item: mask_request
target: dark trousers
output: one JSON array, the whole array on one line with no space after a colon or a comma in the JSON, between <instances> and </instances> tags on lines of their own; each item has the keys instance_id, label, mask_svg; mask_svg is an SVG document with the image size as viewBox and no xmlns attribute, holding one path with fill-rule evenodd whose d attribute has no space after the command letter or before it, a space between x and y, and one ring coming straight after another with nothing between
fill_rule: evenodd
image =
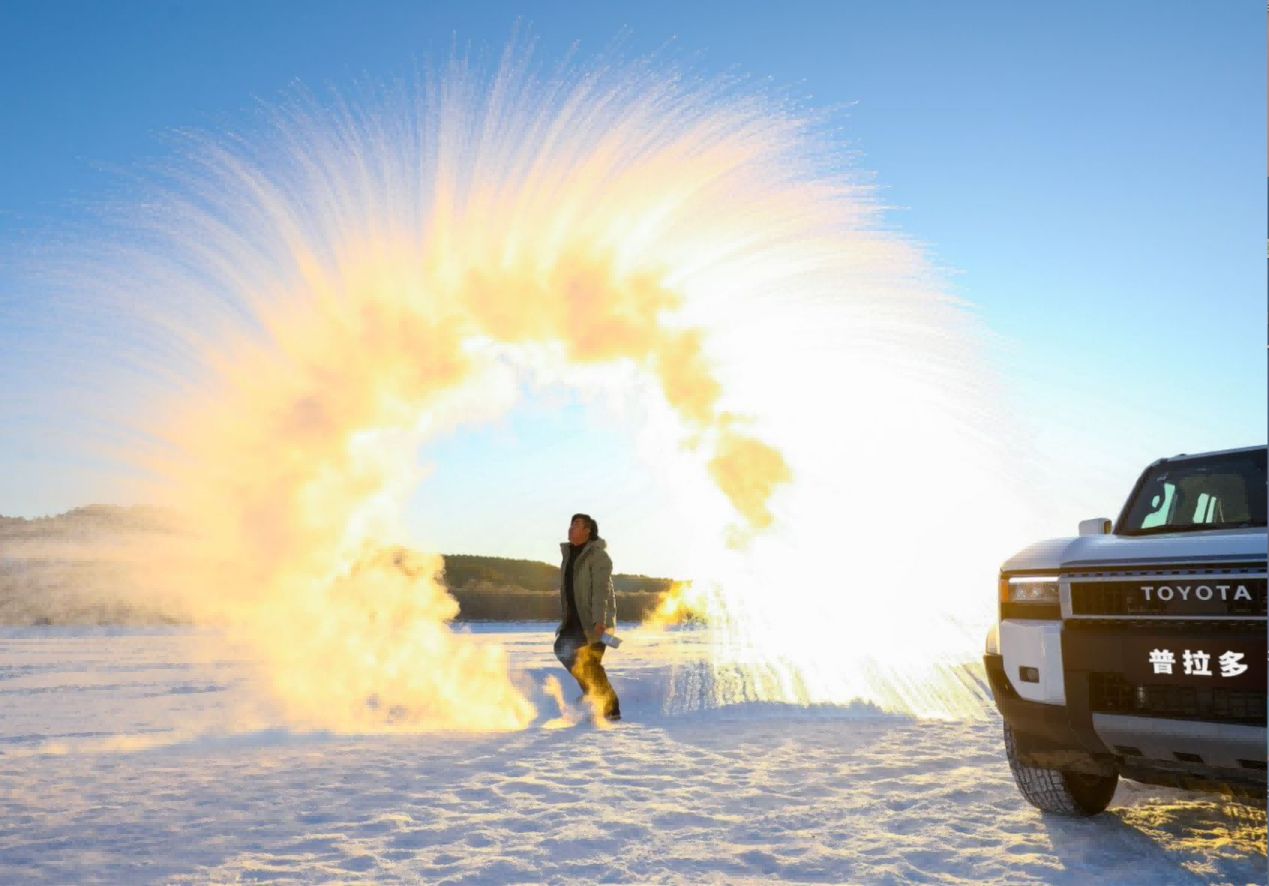
<instances>
[{"instance_id":1,"label":"dark trousers","mask_svg":"<svg viewBox=\"0 0 1269 886\"><path fill-rule=\"evenodd\" d=\"M602 706L602 715L609 718L620 716L619 699L610 683L601 662L606 647L601 643L588 643L584 636L563 631L557 636L554 647L555 655L577 681L584 694L599 701Z\"/></svg>"}]
</instances>

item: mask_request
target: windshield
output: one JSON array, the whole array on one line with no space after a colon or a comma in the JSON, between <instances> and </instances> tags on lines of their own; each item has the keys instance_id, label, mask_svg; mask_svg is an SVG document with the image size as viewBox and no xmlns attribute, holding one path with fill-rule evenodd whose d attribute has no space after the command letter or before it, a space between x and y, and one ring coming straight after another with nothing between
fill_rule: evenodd
<instances>
[{"instance_id":1,"label":"windshield","mask_svg":"<svg viewBox=\"0 0 1269 886\"><path fill-rule=\"evenodd\" d=\"M1163 532L1192 531L1266 525L1266 449L1164 463L1148 470L1126 506L1115 529L1116 534L1137 535Z\"/></svg>"}]
</instances>

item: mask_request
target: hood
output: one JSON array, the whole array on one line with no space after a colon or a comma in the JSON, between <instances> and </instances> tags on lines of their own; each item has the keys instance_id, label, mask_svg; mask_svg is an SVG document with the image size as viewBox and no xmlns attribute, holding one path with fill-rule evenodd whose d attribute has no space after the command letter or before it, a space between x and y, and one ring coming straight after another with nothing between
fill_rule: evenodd
<instances>
[{"instance_id":1,"label":"hood","mask_svg":"<svg viewBox=\"0 0 1269 886\"><path fill-rule=\"evenodd\" d=\"M581 552L579 552L579 556L587 550L593 547L596 547L601 550L606 549L606 541L602 538L596 538L587 542L583 547ZM570 547L570 543L566 541L560 544L561 551L563 555L567 555Z\"/></svg>"},{"instance_id":2,"label":"hood","mask_svg":"<svg viewBox=\"0 0 1269 886\"><path fill-rule=\"evenodd\" d=\"M1069 568L1109 565L1137 565L1218 562L1266 561L1269 536L1263 527L1252 528L1173 533L1137 537L1113 535L1086 536L1046 540L1029 546L1007 560L1001 568L1002 572L1037 570L1056 571Z\"/></svg>"}]
</instances>

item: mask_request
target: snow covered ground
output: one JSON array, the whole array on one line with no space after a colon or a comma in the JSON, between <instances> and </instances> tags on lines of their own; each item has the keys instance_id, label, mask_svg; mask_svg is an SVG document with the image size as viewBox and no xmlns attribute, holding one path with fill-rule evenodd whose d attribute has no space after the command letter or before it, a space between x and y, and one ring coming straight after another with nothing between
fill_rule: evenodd
<instances>
[{"instance_id":1,"label":"snow covered ground","mask_svg":"<svg viewBox=\"0 0 1269 886\"><path fill-rule=\"evenodd\" d=\"M1041 815L1018 796L1003 758L997 718L944 724L886 716L866 707L810 709L762 703L704 710L692 700L704 647L699 631L636 635L606 660L628 719L609 731L586 724L557 729L560 711L540 689L534 689L541 719L526 732L499 735L347 736L290 732L258 702L247 666L190 629L38 629L0 630L0 882L566 882L988 882L1129 883L1266 882L1264 816L1215 798L1123 783L1108 814L1080 822ZM544 626L504 625L476 629L507 645L527 685L541 686L557 669Z\"/></svg>"}]
</instances>

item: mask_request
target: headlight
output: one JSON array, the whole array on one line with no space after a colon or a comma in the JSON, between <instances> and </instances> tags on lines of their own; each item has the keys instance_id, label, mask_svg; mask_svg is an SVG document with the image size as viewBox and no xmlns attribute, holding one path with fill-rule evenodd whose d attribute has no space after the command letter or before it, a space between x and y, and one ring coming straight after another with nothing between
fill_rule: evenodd
<instances>
[{"instance_id":1,"label":"headlight","mask_svg":"<svg viewBox=\"0 0 1269 886\"><path fill-rule=\"evenodd\" d=\"M1006 579L1002 577L1000 585L1000 598L1003 603L1041 604L1056 604L1059 600L1059 581L1057 576L1017 576Z\"/></svg>"}]
</instances>

